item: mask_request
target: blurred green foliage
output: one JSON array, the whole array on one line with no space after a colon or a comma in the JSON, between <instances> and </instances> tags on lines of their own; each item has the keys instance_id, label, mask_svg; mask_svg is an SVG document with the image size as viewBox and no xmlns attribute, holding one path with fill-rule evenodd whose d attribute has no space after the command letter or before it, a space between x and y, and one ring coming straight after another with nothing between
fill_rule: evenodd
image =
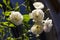
<instances>
[{"instance_id":1,"label":"blurred green foliage","mask_svg":"<svg viewBox=\"0 0 60 40\"><path fill-rule=\"evenodd\" d=\"M24 14L23 16L24 20L23 21L27 22L31 19L30 18L28 14Z\"/></svg>"},{"instance_id":2,"label":"blurred green foliage","mask_svg":"<svg viewBox=\"0 0 60 40\"><path fill-rule=\"evenodd\" d=\"M0 8L2 8L2 4L0 4Z\"/></svg>"},{"instance_id":3,"label":"blurred green foliage","mask_svg":"<svg viewBox=\"0 0 60 40\"><path fill-rule=\"evenodd\" d=\"M8 16L12 13L8 11L6 11L1 13L5 16Z\"/></svg>"},{"instance_id":4,"label":"blurred green foliage","mask_svg":"<svg viewBox=\"0 0 60 40\"><path fill-rule=\"evenodd\" d=\"M9 10L13 10L12 9L10 5L10 0L3 0L3 2Z\"/></svg>"},{"instance_id":5,"label":"blurred green foliage","mask_svg":"<svg viewBox=\"0 0 60 40\"><path fill-rule=\"evenodd\" d=\"M4 11L2 3L1 5L0 3L0 8L2 8L3 10L2 14L4 15L4 20L5 20L7 21L0 22L0 33L2 33L1 37L0 38L3 40L3 37L6 33L7 32L10 32L10 35L12 35L10 31L11 26L12 27L16 27L15 24L14 25L11 21L10 23L10 18L9 17L11 13L11 10L16 11L20 11L19 7L22 6L17 3L19 2L16 2L15 7L16 8L12 8L10 5L10 0L3 0L4 5L7 5L6 6L6 10ZM24 39L25 40L29 40L28 36L26 34L28 31L28 29L30 26L28 23L30 19L29 15L28 14L24 14L23 17L24 17L23 24L25 27L23 29L23 33L22 34L24 37ZM26 7L26 11L28 12L32 11L30 10L29 1L27 0L25 0L25 2L23 6L25 5ZM17 40L17 38L12 38L11 36L6 39L7 40ZM22 38L23 38L21 35L19 39L22 40L24 40ZM9 29L5 32L4 30L6 28L7 28ZM7 10L7 8L8 8L8 9ZM1 19L0 18L0 20L1 20Z\"/></svg>"}]
</instances>

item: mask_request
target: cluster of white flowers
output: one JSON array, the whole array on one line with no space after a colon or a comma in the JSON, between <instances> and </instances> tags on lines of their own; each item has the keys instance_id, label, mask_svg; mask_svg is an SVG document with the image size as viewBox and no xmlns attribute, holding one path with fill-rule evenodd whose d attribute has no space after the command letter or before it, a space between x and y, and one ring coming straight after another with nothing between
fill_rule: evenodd
<instances>
[{"instance_id":1,"label":"cluster of white flowers","mask_svg":"<svg viewBox=\"0 0 60 40\"><path fill-rule=\"evenodd\" d=\"M19 25L22 24L23 18L22 14L19 12L11 11L10 19L12 23L13 22L15 25Z\"/></svg>"},{"instance_id":2,"label":"cluster of white flowers","mask_svg":"<svg viewBox=\"0 0 60 40\"><path fill-rule=\"evenodd\" d=\"M39 22L41 22L44 18L44 14L43 10L40 9L44 8L44 5L40 2L36 2L34 3L33 4L33 5L36 9L32 11L33 12L29 14L31 19L33 19L34 22L37 23L37 24L35 24L31 27L30 31L37 36L41 33L43 32L43 27L40 23L38 26L38 21Z\"/></svg>"},{"instance_id":3,"label":"cluster of white flowers","mask_svg":"<svg viewBox=\"0 0 60 40\"><path fill-rule=\"evenodd\" d=\"M32 13L29 14L31 19L33 19L34 22L36 22L37 24L34 25L31 27L31 30L30 30L33 34L39 35L40 33L42 33L43 29L45 32L50 32L51 28L52 28L52 20L48 18L44 22L42 25L41 24L37 25L38 23L39 22L42 23L43 19L44 19L44 13L43 11L42 8L44 8L44 5L41 2L35 2L35 3L33 3L33 6L37 9L33 10ZM37 22L37 21L39 21ZM43 25L43 26L42 25Z\"/></svg>"},{"instance_id":4,"label":"cluster of white flowers","mask_svg":"<svg viewBox=\"0 0 60 40\"><path fill-rule=\"evenodd\" d=\"M31 27L30 32L31 32L37 36L38 38L39 34L40 34L44 31L45 32L50 32L50 31L53 25L52 22L52 20L48 18L45 20L44 19L44 24L40 24L40 25L35 24Z\"/></svg>"},{"instance_id":5,"label":"cluster of white flowers","mask_svg":"<svg viewBox=\"0 0 60 40\"><path fill-rule=\"evenodd\" d=\"M33 4L33 5L36 9L32 11L33 12L29 14L31 19L33 19L34 22L41 21L42 21L44 17L44 13L43 10L40 9L44 8L44 5L40 2L36 2L34 3Z\"/></svg>"}]
</instances>

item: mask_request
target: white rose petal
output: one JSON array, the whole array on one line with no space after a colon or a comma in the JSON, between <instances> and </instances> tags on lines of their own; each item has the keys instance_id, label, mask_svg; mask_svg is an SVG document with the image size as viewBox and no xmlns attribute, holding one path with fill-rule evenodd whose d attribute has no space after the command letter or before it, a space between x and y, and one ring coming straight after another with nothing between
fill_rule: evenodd
<instances>
[{"instance_id":1,"label":"white rose petal","mask_svg":"<svg viewBox=\"0 0 60 40\"><path fill-rule=\"evenodd\" d=\"M13 22L15 25L20 25L22 23L23 17L20 12L11 11L10 19L12 23Z\"/></svg>"},{"instance_id":2,"label":"white rose petal","mask_svg":"<svg viewBox=\"0 0 60 40\"><path fill-rule=\"evenodd\" d=\"M31 14L30 12L30 18L34 20L35 21L42 21L44 18L44 12L43 11L39 9L40 10L33 10Z\"/></svg>"},{"instance_id":3,"label":"white rose petal","mask_svg":"<svg viewBox=\"0 0 60 40\"><path fill-rule=\"evenodd\" d=\"M33 17L32 13L29 13L30 18L33 19Z\"/></svg>"},{"instance_id":4,"label":"white rose petal","mask_svg":"<svg viewBox=\"0 0 60 40\"><path fill-rule=\"evenodd\" d=\"M50 32L50 31L52 27L53 26L52 21L51 19L47 18L44 24L44 28L43 28L45 32Z\"/></svg>"},{"instance_id":5,"label":"white rose petal","mask_svg":"<svg viewBox=\"0 0 60 40\"><path fill-rule=\"evenodd\" d=\"M30 31L34 34L37 35L41 34L43 31L43 26L41 25L35 25L37 24L33 25Z\"/></svg>"},{"instance_id":6,"label":"white rose petal","mask_svg":"<svg viewBox=\"0 0 60 40\"><path fill-rule=\"evenodd\" d=\"M33 5L36 9L43 9L44 8L44 4L41 2L34 2Z\"/></svg>"}]
</instances>

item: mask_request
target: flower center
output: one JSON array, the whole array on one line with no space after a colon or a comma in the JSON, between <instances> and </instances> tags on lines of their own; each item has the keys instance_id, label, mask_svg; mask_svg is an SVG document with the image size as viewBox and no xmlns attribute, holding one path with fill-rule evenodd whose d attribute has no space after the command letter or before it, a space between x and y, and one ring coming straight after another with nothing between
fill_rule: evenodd
<instances>
[{"instance_id":1,"label":"flower center","mask_svg":"<svg viewBox=\"0 0 60 40\"><path fill-rule=\"evenodd\" d=\"M37 26L36 28L38 29L40 27Z\"/></svg>"},{"instance_id":2,"label":"flower center","mask_svg":"<svg viewBox=\"0 0 60 40\"><path fill-rule=\"evenodd\" d=\"M19 20L18 16L16 16L14 17L15 21L19 21Z\"/></svg>"}]
</instances>

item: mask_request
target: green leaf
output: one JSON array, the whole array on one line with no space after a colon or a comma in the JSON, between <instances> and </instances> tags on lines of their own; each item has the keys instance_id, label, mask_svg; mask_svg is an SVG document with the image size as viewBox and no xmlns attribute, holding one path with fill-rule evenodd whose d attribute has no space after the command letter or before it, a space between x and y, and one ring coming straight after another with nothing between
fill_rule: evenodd
<instances>
[{"instance_id":1,"label":"green leaf","mask_svg":"<svg viewBox=\"0 0 60 40\"><path fill-rule=\"evenodd\" d=\"M7 22L2 22L1 25L5 26L3 27L8 27L6 26L11 27L16 27L13 23Z\"/></svg>"},{"instance_id":2,"label":"green leaf","mask_svg":"<svg viewBox=\"0 0 60 40\"><path fill-rule=\"evenodd\" d=\"M3 2L5 5L9 5L10 4L10 0L3 0Z\"/></svg>"},{"instance_id":3,"label":"green leaf","mask_svg":"<svg viewBox=\"0 0 60 40\"><path fill-rule=\"evenodd\" d=\"M30 18L28 14L24 14L23 16L24 20L22 21L27 22L31 19Z\"/></svg>"},{"instance_id":4,"label":"green leaf","mask_svg":"<svg viewBox=\"0 0 60 40\"><path fill-rule=\"evenodd\" d=\"M5 12L1 12L6 16L8 16L12 13L8 11L7 11Z\"/></svg>"},{"instance_id":5,"label":"green leaf","mask_svg":"<svg viewBox=\"0 0 60 40\"><path fill-rule=\"evenodd\" d=\"M8 22L2 22L2 25L8 26Z\"/></svg>"},{"instance_id":6,"label":"green leaf","mask_svg":"<svg viewBox=\"0 0 60 40\"><path fill-rule=\"evenodd\" d=\"M17 1L14 9L15 11L19 11L19 5Z\"/></svg>"},{"instance_id":7,"label":"green leaf","mask_svg":"<svg viewBox=\"0 0 60 40\"><path fill-rule=\"evenodd\" d=\"M0 4L1 9L2 8L2 4Z\"/></svg>"},{"instance_id":8,"label":"green leaf","mask_svg":"<svg viewBox=\"0 0 60 40\"><path fill-rule=\"evenodd\" d=\"M1 33L3 29L0 29L0 31Z\"/></svg>"},{"instance_id":9,"label":"green leaf","mask_svg":"<svg viewBox=\"0 0 60 40\"><path fill-rule=\"evenodd\" d=\"M17 40L14 38L8 37L7 40Z\"/></svg>"},{"instance_id":10,"label":"green leaf","mask_svg":"<svg viewBox=\"0 0 60 40\"><path fill-rule=\"evenodd\" d=\"M9 27L15 27L15 25L11 23L10 22Z\"/></svg>"},{"instance_id":11,"label":"green leaf","mask_svg":"<svg viewBox=\"0 0 60 40\"><path fill-rule=\"evenodd\" d=\"M11 40L14 40L12 37Z\"/></svg>"},{"instance_id":12,"label":"green leaf","mask_svg":"<svg viewBox=\"0 0 60 40\"><path fill-rule=\"evenodd\" d=\"M28 23L30 19L29 14L24 14L23 17L24 18L23 22L26 27L27 30L28 28L29 30L30 26Z\"/></svg>"},{"instance_id":13,"label":"green leaf","mask_svg":"<svg viewBox=\"0 0 60 40\"><path fill-rule=\"evenodd\" d=\"M1 33L4 28L2 27L0 27L0 31Z\"/></svg>"},{"instance_id":14,"label":"green leaf","mask_svg":"<svg viewBox=\"0 0 60 40\"><path fill-rule=\"evenodd\" d=\"M26 11L29 12L31 11L30 6L27 6Z\"/></svg>"},{"instance_id":15,"label":"green leaf","mask_svg":"<svg viewBox=\"0 0 60 40\"><path fill-rule=\"evenodd\" d=\"M3 29L4 31L4 28L7 26L0 25L0 31L1 33Z\"/></svg>"},{"instance_id":16,"label":"green leaf","mask_svg":"<svg viewBox=\"0 0 60 40\"><path fill-rule=\"evenodd\" d=\"M11 38L12 37L8 37L7 40L10 40Z\"/></svg>"},{"instance_id":17,"label":"green leaf","mask_svg":"<svg viewBox=\"0 0 60 40\"><path fill-rule=\"evenodd\" d=\"M8 18L6 18L7 21L11 21L10 20L9 16Z\"/></svg>"},{"instance_id":18,"label":"green leaf","mask_svg":"<svg viewBox=\"0 0 60 40\"><path fill-rule=\"evenodd\" d=\"M7 5L11 4L10 3L10 0L8 0Z\"/></svg>"},{"instance_id":19,"label":"green leaf","mask_svg":"<svg viewBox=\"0 0 60 40\"><path fill-rule=\"evenodd\" d=\"M3 2L6 6L7 5L6 0L3 0Z\"/></svg>"},{"instance_id":20,"label":"green leaf","mask_svg":"<svg viewBox=\"0 0 60 40\"><path fill-rule=\"evenodd\" d=\"M25 37L24 40L29 40L29 37L27 36L23 36Z\"/></svg>"},{"instance_id":21,"label":"green leaf","mask_svg":"<svg viewBox=\"0 0 60 40\"><path fill-rule=\"evenodd\" d=\"M25 3L26 7L26 11L28 12L32 12L31 11L29 3L29 0L26 0Z\"/></svg>"},{"instance_id":22,"label":"green leaf","mask_svg":"<svg viewBox=\"0 0 60 40\"><path fill-rule=\"evenodd\" d=\"M7 7L10 11L11 10L13 9L9 6L11 5L7 5Z\"/></svg>"},{"instance_id":23,"label":"green leaf","mask_svg":"<svg viewBox=\"0 0 60 40\"><path fill-rule=\"evenodd\" d=\"M10 5L10 0L3 0L3 2L9 10L13 10L12 9Z\"/></svg>"}]
</instances>

